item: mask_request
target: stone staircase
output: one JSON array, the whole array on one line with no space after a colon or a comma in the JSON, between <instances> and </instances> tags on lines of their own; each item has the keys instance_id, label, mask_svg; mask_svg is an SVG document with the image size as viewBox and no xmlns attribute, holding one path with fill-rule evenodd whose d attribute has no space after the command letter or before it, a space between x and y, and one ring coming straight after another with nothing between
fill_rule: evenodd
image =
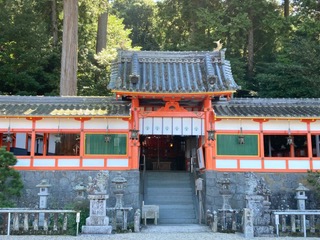
<instances>
[{"instance_id":1,"label":"stone staircase","mask_svg":"<svg viewBox=\"0 0 320 240\"><path fill-rule=\"evenodd\" d=\"M159 217L158 224L193 224L198 223L195 205L195 194L192 176L187 172L182 172L147 171L145 179L145 188L144 201L146 205L159 205Z\"/></svg>"}]
</instances>

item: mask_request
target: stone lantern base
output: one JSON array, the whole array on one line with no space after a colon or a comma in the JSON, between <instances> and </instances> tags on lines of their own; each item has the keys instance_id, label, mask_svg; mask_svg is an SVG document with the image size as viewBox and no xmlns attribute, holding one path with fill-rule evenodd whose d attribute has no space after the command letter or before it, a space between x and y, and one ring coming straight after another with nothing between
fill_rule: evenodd
<instances>
[{"instance_id":1,"label":"stone lantern base","mask_svg":"<svg viewBox=\"0 0 320 240\"><path fill-rule=\"evenodd\" d=\"M82 233L85 234L111 234L112 230L112 226L82 226Z\"/></svg>"}]
</instances>

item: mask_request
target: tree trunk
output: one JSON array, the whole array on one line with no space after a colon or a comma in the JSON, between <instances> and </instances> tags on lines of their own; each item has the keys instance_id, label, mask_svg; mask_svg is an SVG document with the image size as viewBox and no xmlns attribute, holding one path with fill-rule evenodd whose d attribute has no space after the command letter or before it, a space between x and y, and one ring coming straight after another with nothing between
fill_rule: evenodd
<instances>
[{"instance_id":1,"label":"tree trunk","mask_svg":"<svg viewBox=\"0 0 320 240\"><path fill-rule=\"evenodd\" d=\"M99 16L98 21L98 26L96 44L96 53L98 53L105 49L107 45L107 36L108 18L108 10L107 10Z\"/></svg>"},{"instance_id":2,"label":"tree trunk","mask_svg":"<svg viewBox=\"0 0 320 240\"><path fill-rule=\"evenodd\" d=\"M284 0L284 17L286 17L286 19L289 15L289 8L290 0Z\"/></svg>"},{"instance_id":3,"label":"tree trunk","mask_svg":"<svg viewBox=\"0 0 320 240\"><path fill-rule=\"evenodd\" d=\"M51 0L51 15L52 29L53 45L53 46L57 46L58 42L58 34L57 17L57 11L56 0Z\"/></svg>"},{"instance_id":4,"label":"tree trunk","mask_svg":"<svg viewBox=\"0 0 320 240\"><path fill-rule=\"evenodd\" d=\"M247 49L248 53L248 74L249 80L253 80L252 79L254 75L254 29L253 22L251 16L252 16L251 11L253 10L250 10L249 17L251 21L251 26L249 27L248 34L248 45Z\"/></svg>"},{"instance_id":5,"label":"tree trunk","mask_svg":"<svg viewBox=\"0 0 320 240\"><path fill-rule=\"evenodd\" d=\"M60 96L73 96L77 95L77 70L78 56L77 52L78 46L78 0L64 0L64 4L63 8L64 12L63 27L63 36L62 51L61 68L60 91Z\"/></svg>"}]
</instances>

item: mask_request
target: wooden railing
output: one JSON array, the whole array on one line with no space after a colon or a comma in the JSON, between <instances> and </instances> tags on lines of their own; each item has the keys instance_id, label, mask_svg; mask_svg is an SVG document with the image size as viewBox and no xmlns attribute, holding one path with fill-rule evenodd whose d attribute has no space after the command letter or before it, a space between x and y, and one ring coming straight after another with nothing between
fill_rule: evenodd
<instances>
[{"instance_id":1,"label":"wooden railing","mask_svg":"<svg viewBox=\"0 0 320 240\"><path fill-rule=\"evenodd\" d=\"M280 235L280 231L279 226L281 226L281 231L284 232L291 231L289 232L294 233L298 230L297 229L304 234L304 237L307 237L307 228L310 229L310 233L315 233L316 231L316 216L320 215L320 210L285 210L281 211L272 211L272 212L274 216L274 220L276 227L276 233L278 237ZM289 227L289 229L287 225L288 222L290 222ZM307 222L308 220L308 224L307 226Z\"/></svg>"},{"instance_id":2,"label":"wooden railing","mask_svg":"<svg viewBox=\"0 0 320 240\"><path fill-rule=\"evenodd\" d=\"M59 230L66 231L67 229L68 214L75 214L76 230L76 235L78 235L79 229L80 215L80 211L68 210L49 210L31 209L5 208L0 208L0 215L2 218L3 225L7 230L7 235L10 235L11 230L15 231L19 231L21 228L25 233L31 229L35 231L39 231L41 227L42 231L48 231L50 226L54 232ZM62 218L62 221L58 220Z\"/></svg>"}]
</instances>

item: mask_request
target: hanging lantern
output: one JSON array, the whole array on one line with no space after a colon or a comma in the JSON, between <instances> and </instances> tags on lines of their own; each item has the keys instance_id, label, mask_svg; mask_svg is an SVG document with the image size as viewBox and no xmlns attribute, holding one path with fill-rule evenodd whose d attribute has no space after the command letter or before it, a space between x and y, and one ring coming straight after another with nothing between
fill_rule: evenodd
<instances>
[{"instance_id":1,"label":"hanging lantern","mask_svg":"<svg viewBox=\"0 0 320 240\"><path fill-rule=\"evenodd\" d=\"M7 143L11 143L12 142L12 138L10 133L9 131L6 137L6 140L5 140Z\"/></svg>"},{"instance_id":2,"label":"hanging lantern","mask_svg":"<svg viewBox=\"0 0 320 240\"><path fill-rule=\"evenodd\" d=\"M214 141L215 139L215 131L213 130L209 130L207 131L208 135L208 140L210 141Z\"/></svg>"},{"instance_id":3,"label":"hanging lantern","mask_svg":"<svg viewBox=\"0 0 320 240\"><path fill-rule=\"evenodd\" d=\"M238 136L238 144L242 144L240 145L245 144L245 136L241 134L241 135Z\"/></svg>"},{"instance_id":4,"label":"hanging lantern","mask_svg":"<svg viewBox=\"0 0 320 240\"><path fill-rule=\"evenodd\" d=\"M12 138L10 130L10 123L9 121L9 125L7 133L6 140L4 140L8 143L11 143L12 142Z\"/></svg>"},{"instance_id":5,"label":"hanging lantern","mask_svg":"<svg viewBox=\"0 0 320 240\"><path fill-rule=\"evenodd\" d=\"M111 135L106 135L104 136L104 140L107 144L108 143L111 141Z\"/></svg>"},{"instance_id":6,"label":"hanging lantern","mask_svg":"<svg viewBox=\"0 0 320 240\"><path fill-rule=\"evenodd\" d=\"M55 142L56 143L61 143L61 136L62 135L58 134L54 137L56 137Z\"/></svg>"},{"instance_id":7,"label":"hanging lantern","mask_svg":"<svg viewBox=\"0 0 320 240\"><path fill-rule=\"evenodd\" d=\"M293 136L292 138L291 133L290 126L288 130L287 145L293 145Z\"/></svg>"},{"instance_id":8,"label":"hanging lantern","mask_svg":"<svg viewBox=\"0 0 320 240\"><path fill-rule=\"evenodd\" d=\"M293 145L293 138L290 134L287 138L287 145Z\"/></svg>"},{"instance_id":9,"label":"hanging lantern","mask_svg":"<svg viewBox=\"0 0 320 240\"><path fill-rule=\"evenodd\" d=\"M238 137L238 144L242 145L245 144L245 136L243 135L242 128L242 120L240 120L240 135Z\"/></svg>"},{"instance_id":10,"label":"hanging lantern","mask_svg":"<svg viewBox=\"0 0 320 240\"><path fill-rule=\"evenodd\" d=\"M130 139L133 140L138 140L138 136L139 130L133 129L131 130L130 131Z\"/></svg>"}]
</instances>

